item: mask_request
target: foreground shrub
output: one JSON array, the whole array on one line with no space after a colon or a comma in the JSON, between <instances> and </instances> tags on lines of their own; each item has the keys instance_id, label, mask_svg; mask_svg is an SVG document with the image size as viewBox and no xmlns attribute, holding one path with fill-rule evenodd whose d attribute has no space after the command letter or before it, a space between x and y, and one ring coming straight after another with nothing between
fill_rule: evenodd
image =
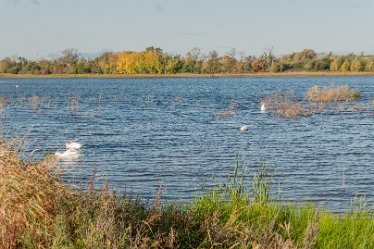
<instances>
[{"instance_id":1,"label":"foreground shrub","mask_svg":"<svg viewBox=\"0 0 374 249\"><path fill-rule=\"evenodd\" d=\"M0 147L0 223L0 248L19 248L22 239L23 241L33 240L38 243L41 247L48 244L49 235L45 235L41 231L47 231L55 221L55 210L57 202L65 195L65 187L57 181L57 178L52 173L55 163L50 156L39 162L27 162L19 159L17 154L6 145L2 144Z\"/></svg>"},{"instance_id":2,"label":"foreground shrub","mask_svg":"<svg viewBox=\"0 0 374 249\"><path fill-rule=\"evenodd\" d=\"M358 91L350 89L348 86L341 86L331 87L321 88L315 85L309 89L306 95L306 99L313 102L321 102L325 103L338 102L343 101L348 102L356 100L360 98L360 94Z\"/></svg>"}]
</instances>

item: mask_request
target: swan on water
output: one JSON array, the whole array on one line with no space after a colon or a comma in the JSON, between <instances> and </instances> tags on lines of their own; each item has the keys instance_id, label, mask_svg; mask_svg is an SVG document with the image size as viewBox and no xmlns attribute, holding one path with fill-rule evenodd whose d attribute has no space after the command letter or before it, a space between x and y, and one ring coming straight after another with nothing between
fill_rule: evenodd
<instances>
[{"instance_id":1,"label":"swan on water","mask_svg":"<svg viewBox=\"0 0 374 249\"><path fill-rule=\"evenodd\" d=\"M81 144L75 141L73 142L66 143L66 148L68 149L64 152L63 153L57 152L55 154L56 157L63 160L73 160L79 158L80 154L80 150L82 146Z\"/></svg>"},{"instance_id":2,"label":"swan on water","mask_svg":"<svg viewBox=\"0 0 374 249\"><path fill-rule=\"evenodd\" d=\"M249 126L248 125L244 125L240 127L240 132L244 133L245 132L249 130Z\"/></svg>"},{"instance_id":3,"label":"swan on water","mask_svg":"<svg viewBox=\"0 0 374 249\"><path fill-rule=\"evenodd\" d=\"M265 103L262 102L261 105L261 112L265 112L266 110Z\"/></svg>"},{"instance_id":4,"label":"swan on water","mask_svg":"<svg viewBox=\"0 0 374 249\"><path fill-rule=\"evenodd\" d=\"M76 142L69 142L71 143L66 143L66 148L69 149L77 150L81 149L82 145L80 143Z\"/></svg>"},{"instance_id":5,"label":"swan on water","mask_svg":"<svg viewBox=\"0 0 374 249\"><path fill-rule=\"evenodd\" d=\"M55 155L57 158L64 159L76 159L78 158L80 154L79 155L79 151L75 150L71 150L69 149L62 153L58 152L55 153Z\"/></svg>"}]
</instances>

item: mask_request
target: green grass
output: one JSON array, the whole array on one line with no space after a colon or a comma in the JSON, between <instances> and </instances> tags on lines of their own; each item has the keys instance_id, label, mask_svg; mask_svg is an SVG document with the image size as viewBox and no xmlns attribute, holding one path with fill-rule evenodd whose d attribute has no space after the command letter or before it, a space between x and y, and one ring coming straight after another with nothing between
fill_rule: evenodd
<instances>
[{"instance_id":1,"label":"green grass","mask_svg":"<svg viewBox=\"0 0 374 249\"><path fill-rule=\"evenodd\" d=\"M2 222L0 228L0 248L218 248L374 248L374 224L373 213L365 208L362 201L357 201L349 212L342 214L335 214L325 210L321 210L309 204L298 206L290 204L282 204L272 199L270 188L272 180L265 165L260 167L253 179L247 179L245 169L241 170L238 162L233 174L225 184L203 193L188 204L172 203L162 203L159 195L155 202L151 204L141 201L139 197L135 200L124 197L120 197L110 190L107 184L100 190L95 190L94 177L86 190L76 190L62 183L56 175L55 163L51 157L46 157L42 162L26 162L19 159L14 151L3 145L0 150L0 218Z\"/></svg>"}]
</instances>

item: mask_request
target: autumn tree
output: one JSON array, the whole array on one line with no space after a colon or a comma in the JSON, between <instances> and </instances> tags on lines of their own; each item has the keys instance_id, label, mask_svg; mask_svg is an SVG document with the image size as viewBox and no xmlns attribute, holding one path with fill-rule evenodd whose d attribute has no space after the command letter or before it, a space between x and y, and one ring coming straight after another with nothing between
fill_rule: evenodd
<instances>
[{"instance_id":1,"label":"autumn tree","mask_svg":"<svg viewBox=\"0 0 374 249\"><path fill-rule=\"evenodd\" d=\"M340 70L341 65L342 65L344 60L343 59L342 57L338 56L339 57L335 57L330 64L330 71L337 72Z\"/></svg>"},{"instance_id":2,"label":"autumn tree","mask_svg":"<svg viewBox=\"0 0 374 249\"><path fill-rule=\"evenodd\" d=\"M201 58L201 52L200 48L196 47L195 47L188 52L182 61L183 65L182 66L182 72L189 73L193 73L198 74L202 72L202 66L203 62Z\"/></svg>"},{"instance_id":3,"label":"autumn tree","mask_svg":"<svg viewBox=\"0 0 374 249\"><path fill-rule=\"evenodd\" d=\"M10 57L7 57L3 59L0 62L0 73L10 73L10 69L15 65L14 61L12 61Z\"/></svg>"},{"instance_id":4,"label":"autumn tree","mask_svg":"<svg viewBox=\"0 0 374 249\"><path fill-rule=\"evenodd\" d=\"M348 72L350 68L350 63L349 59L345 59L340 68L340 71L343 72Z\"/></svg>"},{"instance_id":5,"label":"autumn tree","mask_svg":"<svg viewBox=\"0 0 374 249\"><path fill-rule=\"evenodd\" d=\"M116 73L117 59L117 55L114 53L110 52L106 52L99 56L99 57L97 61L100 72L100 73L105 74L111 74Z\"/></svg>"},{"instance_id":6,"label":"autumn tree","mask_svg":"<svg viewBox=\"0 0 374 249\"><path fill-rule=\"evenodd\" d=\"M170 74L175 74L181 71L183 64L179 54L174 56L166 56L166 62L165 69L165 73Z\"/></svg>"},{"instance_id":7,"label":"autumn tree","mask_svg":"<svg viewBox=\"0 0 374 249\"><path fill-rule=\"evenodd\" d=\"M210 74L221 73L222 71L222 65L221 65L219 56L217 52L218 51L213 50L209 52L209 55L207 60L204 64L204 70L205 72Z\"/></svg>"},{"instance_id":8,"label":"autumn tree","mask_svg":"<svg viewBox=\"0 0 374 249\"><path fill-rule=\"evenodd\" d=\"M363 65L359 59L357 58L355 58L350 65L350 71L357 72L361 72L363 69Z\"/></svg>"}]
</instances>

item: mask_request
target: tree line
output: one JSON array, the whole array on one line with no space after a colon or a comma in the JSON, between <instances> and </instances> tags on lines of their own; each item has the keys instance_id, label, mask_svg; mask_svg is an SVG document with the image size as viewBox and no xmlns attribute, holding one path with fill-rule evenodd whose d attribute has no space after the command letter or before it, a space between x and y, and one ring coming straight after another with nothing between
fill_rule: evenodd
<instances>
[{"instance_id":1,"label":"tree line","mask_svg":"<svg viewBox=\"0 0 374 249\"><path fill-rule=\"evenodd\" d=\"M235 48L223 55L219 55L217 51L213 50L207 54L203 54L199 48L193 48L184 56L165 53L161 48L149 47L142 51L106 52L95 58L89 59L79 56L77 49L67 49L62 52L61 56L55 59L51 59L29 60L23 57L8 57L0 60L0 73L15 74L33 74L37 75L60 74L170 74L182 73L203 74L220 74L253 73L270 72L274 73L285 72L298 72L302 71L311 72L374 72L374 55L357 54L337 55L330 53L323 53L317 54L314 50L308 49L277 57L273 53L272 49L267 49L259 56L241 56L238 58Z\"/></svg>"}]
</instances>

